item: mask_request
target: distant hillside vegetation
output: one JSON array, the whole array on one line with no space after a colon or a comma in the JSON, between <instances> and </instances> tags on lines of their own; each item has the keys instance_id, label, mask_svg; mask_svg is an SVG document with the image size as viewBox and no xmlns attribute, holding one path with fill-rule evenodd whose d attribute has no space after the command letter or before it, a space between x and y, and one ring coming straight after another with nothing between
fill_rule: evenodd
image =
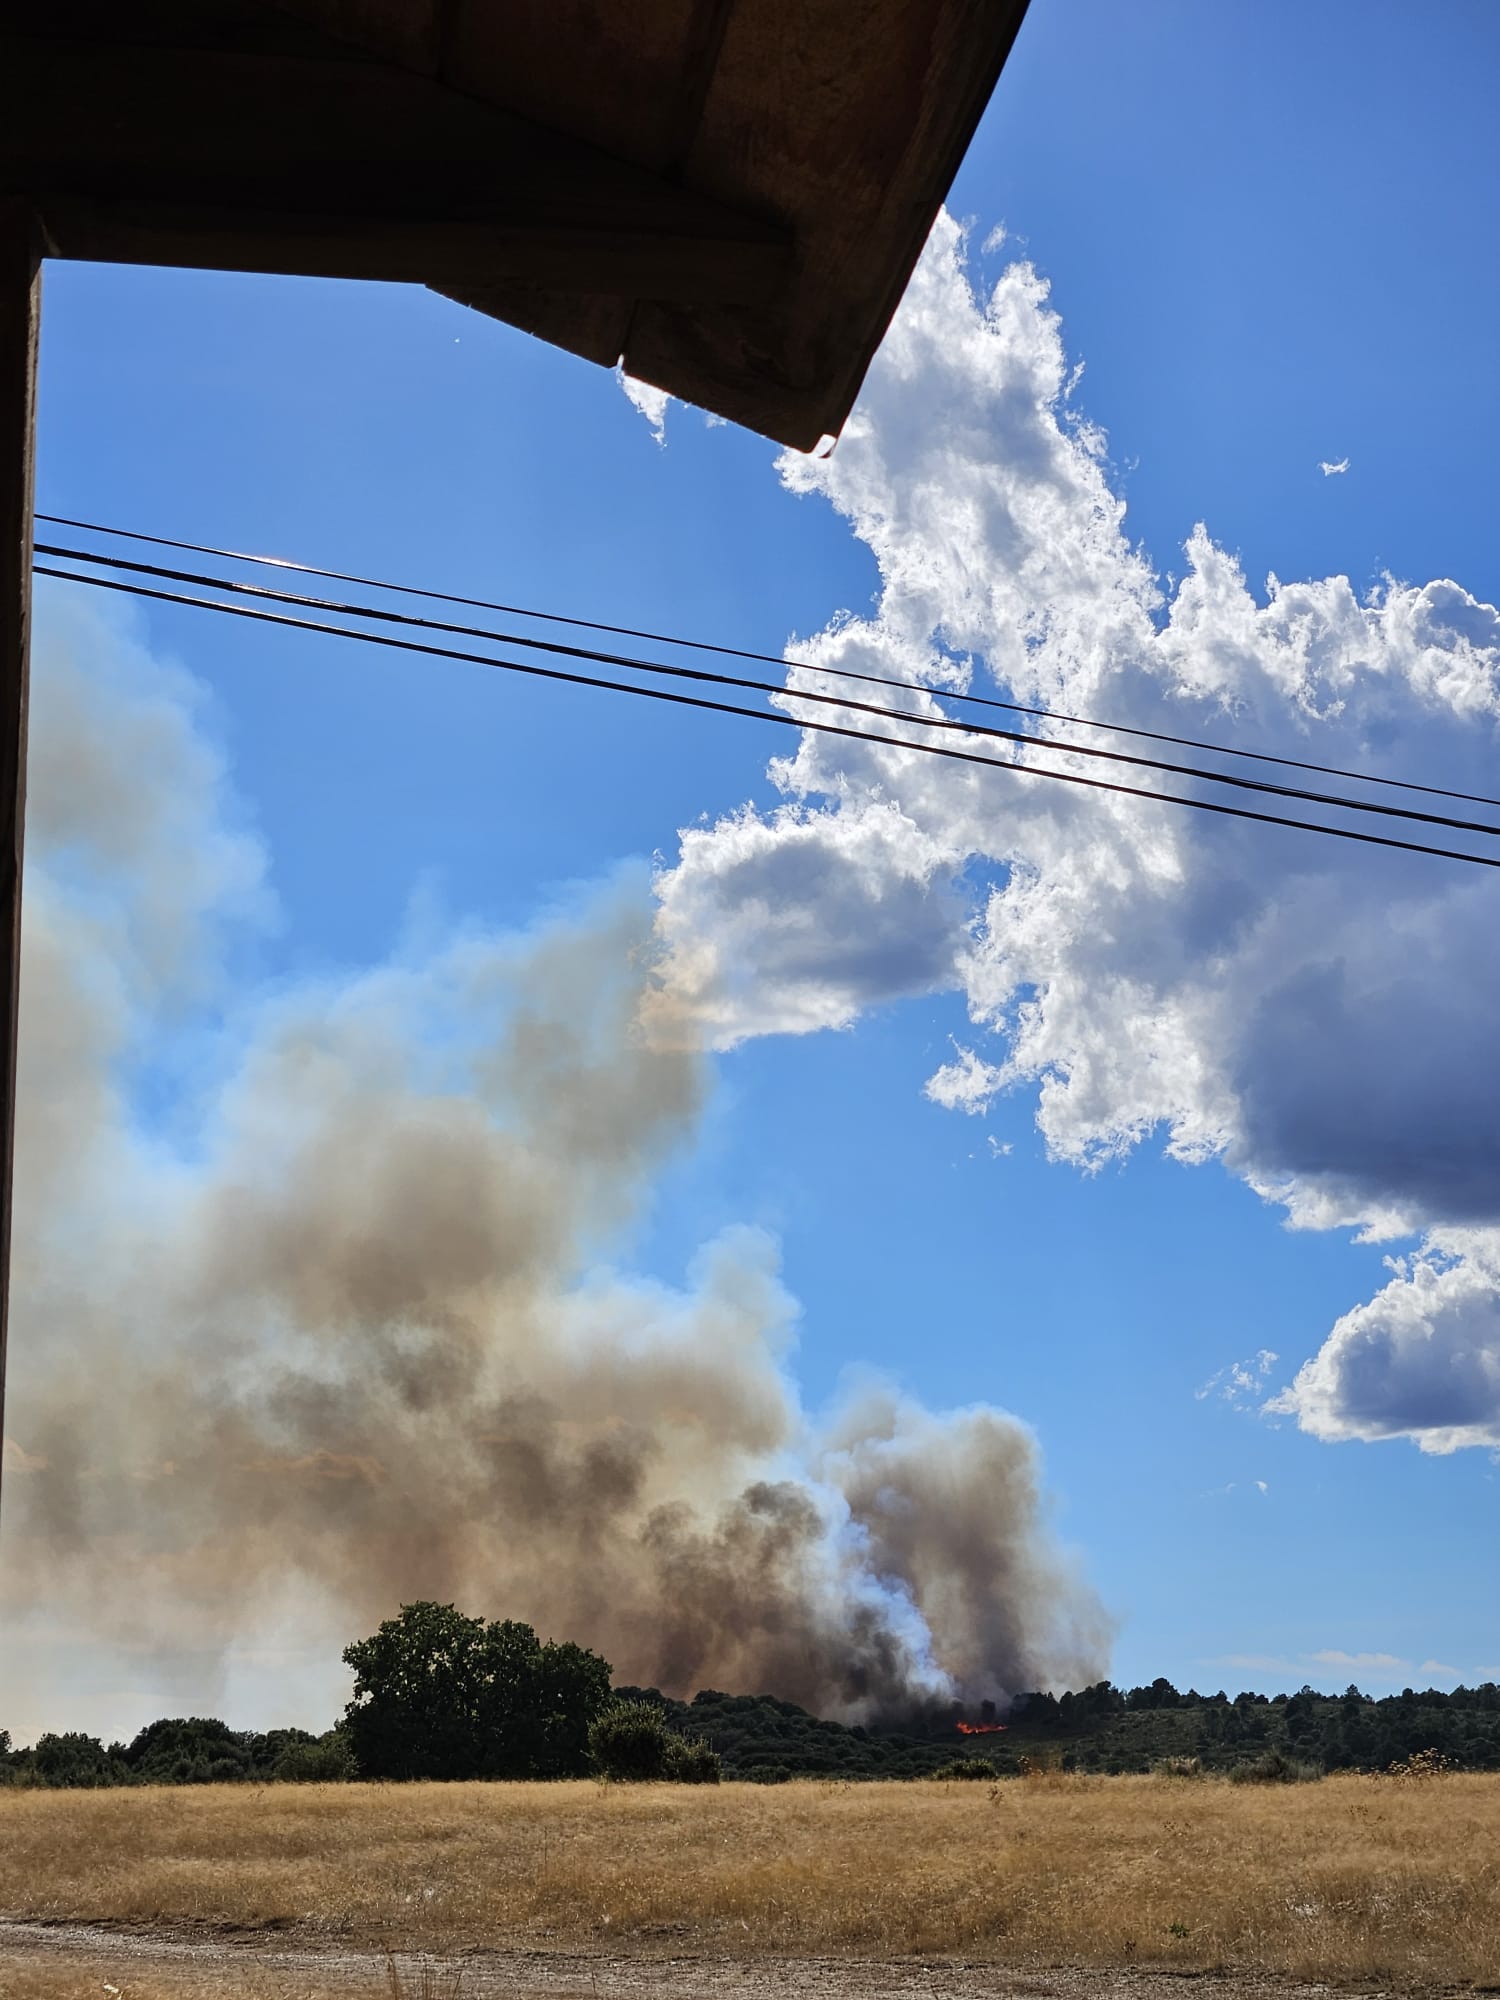
<instances>
[{"instance_id":1,"label":"distant hillside vegetation","mask_svg":"<svg viewBox=\"0 0 1500 2000\"><path fill-rule=\"evenodd\" d=\"M1118 1775L1184 1767L1224 1773L1261 1766L1303 1777L1338 1770L1382 1771L1428 1752L1467 1771L1500 1770L1500 1687L1411 1690L1376 1700L1352 1686L1336 1697L1304 1687L1292 1695L1181 1693L1164 1678L1124 1692L1105 1681L1076 1693L1021 1695L999 1727L989 1703L972 1718L940 1703L896 1726L847 1727L770 1696L703 1691L686 1703L634 1686L610 1690L607 1663L576 1648L540 1646L528 1627L467 1621L447 1607L416 1605L382 1627L380 1638L429 1642L470 1631L481 1666L503 1641L504 1658L551 1662L550 1701L562 1699L561 1667L583 1665L587 1681L564 1743L513 1674L481 1680L489 1715L483 1742L455 1734L436 1694L419 1676L400 1681L424 1691L415 1706L376 1709L367 1692L351 1703L342 1724L318 1737L296 1729L242 1733L213 1718L163 1718L124 1745L73 1733L44 1735L30 1748L15 1748L0 1729L0 1784L60 1787L279 1781L328 1782L367 1776L454 1777L561 1776L608 1768L590 1751L589 1721L605 1704L642 1700L660 1707L669 1729L688 1740L679 1755L706 1776L713 1762L695 1743L716 1751L725 1779L774 1784L799 1777L857 1781L943 1776L1008 1779L1036 1767ZM372 1716L384 1734L355 1728ZM349 1649L358 1662L373 1641Z\"/></svg>"},{"instance_id":2,"label":"distant hillside vegetation","mask_svg":"<svg viewBox=\"0 0 1500 2000\"><path fill-rule=\"evenodd\" d=\"M1019 1775L1030 1761L1089 1772L1136 1773L1171 1758L1196 1758L1206 1770L1224 1771L1273 1751L1328 1769L1384 1769L1422 1751L1437 1751L1467 1770L1500 1770L1500 1686L1410 1691L1375 1700L1353 1687L1334 1697L1306 1687L1289 1696L1181 1693L1164 1678L1149 1685L1122 1692L1107 1682L1063 1696L1035 1693L1018 1698L1002 1731L964 1736L951 1715L935 1713L901 1730L851 1727L819 1720L790 1702L704 1690L690 1704L668 1700L654 1690L624 1689L625 1694L661 1702L674 1728L705 1737L723 1759L725 1777L775 1781L785 1777L903 1778L924 1776L958 1758L981 1759L1001 1776Z\"/></svg>"}]
</instances>

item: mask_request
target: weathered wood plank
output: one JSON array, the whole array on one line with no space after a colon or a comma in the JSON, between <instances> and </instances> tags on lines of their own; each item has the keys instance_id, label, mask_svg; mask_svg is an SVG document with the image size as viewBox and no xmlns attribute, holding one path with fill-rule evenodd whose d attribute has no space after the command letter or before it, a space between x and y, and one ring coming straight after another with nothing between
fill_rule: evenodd
<instances>
[{"instance_id":1,"label":"weathered wood plank","mask_svg":"<svg viewBox=\"0 0 1500 2000\"><path fill-rule=\"evenodd\" d=\"M505 281L604 295L723 303L767 301L784 293L793 265L789 230L745 208L727 205L411 73L380 64L99 43L80 47L45 37L0 37L0 189L34 201L61 255L421 281L447 289Z\"/></svg>"},{"instance_id":2,"label":"weathered wood plank","mask_svg":"<svg viewBox=\"0 0 1500 2000\"><path fill-rule=\"evenodd\" d=\"M479 224L388 222L363 217L267 214L229 209L205 210L168 204L43 199L40 205L58 256L77 259L423 283L467 301L505 282L630 300L640 295L692 305L770 303L785 293L789 278L789 254L777 247L554 223L492 227Z\"/></svg>"},{"instance_id":3,"label":"weathered wood plank","mask_svg":"<svg viewBox=\"0 0 1500 2000\"><path fill-rule=\"evenodd\" d=\"M33 483L41 234L33 211L22 203L0 201L0 1437L3 1441L12 1198L30 626Z\"/></svg>"}]
</instances>

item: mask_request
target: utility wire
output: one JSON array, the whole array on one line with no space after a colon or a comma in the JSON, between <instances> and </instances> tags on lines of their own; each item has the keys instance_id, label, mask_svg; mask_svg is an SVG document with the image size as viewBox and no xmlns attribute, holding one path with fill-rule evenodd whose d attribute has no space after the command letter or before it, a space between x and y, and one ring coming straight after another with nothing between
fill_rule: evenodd
<instances>
[{"instance_id":1,"label":"utility wire","mask_svg":"<svg viewBox=\"0 0 1500 2000\"><path fill-rule=\"evenodd\" d=\"M1432 846L1359 830L1296 819L1189 796L1173 794L1000 757L856 729L831 722L804 720L778 709L758 709L697 695L613 680L528 661L508 660L277 613L246 605L221 603L106 577L89 576L37 564L37 574L152 600L183 605L281 627L322 633L372 645L527 675L535 678L627 694L681 706L752 719L1006 771L1215 814L1500 870L1500 858Z\"/></svg>"},{"instance_id":2,"label":"utility wire","mask_svg":"<svg viewBox=\"0 0 1500 2000\"><path fill-rule=\"evenodd\" d=\"M1035 747L1232 787L1244 791L1500 838L1500 825L1294 787L1026 732L987 726L945 716L916 715L873 703L695 667L687 667L505 632L416 617L409 614L310 596L143 562L44 543L36 545L38 553L346 616L352 616L536 650L631 671L758 692L780 701L809 702L843 711L852 710L916 727L960 732L965 735Z\"/></svg>"},{"instance_id":3,"label":"utility wire","mask_svg":"<svg viewBox=\"0 0 1500 2000\"><path fill-rule=\"evenodd\" d=\"M1206 752L1465 802L1500 807L1500 798L1349 769L1006 701L999 698L938 688L893 677L794 661L753 650L596 621L553 612L424 588L311 565L289 558L261 555L38 512L35 519L89 532L170 548L441 602L732 658L884 686L905 692L934 695L946 700Z\"/></svg>"}]
</instances>

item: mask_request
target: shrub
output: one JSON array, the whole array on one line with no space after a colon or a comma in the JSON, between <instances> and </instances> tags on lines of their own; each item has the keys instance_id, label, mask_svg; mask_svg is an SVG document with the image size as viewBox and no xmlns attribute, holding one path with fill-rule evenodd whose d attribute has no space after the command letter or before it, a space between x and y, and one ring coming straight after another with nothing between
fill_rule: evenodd
<instances>
[{"instance_id":1,"label":"shrub","mask_svg":"<svg viewBox=\"0 0 1500 2000\"><path fill-rule=\"evenodd\" d=\"M1158 1759L1150 1767L1151 1775L1162 1778L1177 1779L1197 1778L1204 1775L1204 1766L1197 1756L1175 1755Z\"/></svg>"},{"instance_id":2,"label":"shrub","mask_svg":"<svg viewBox=\"0 0 1500 2000\"><path fill-rule=\"evenodd\" d=\"M784 1764L768 1764L753 1765L739 1774L745 1782L760 1784L778 1784L788 1782L792 1774L788 1766Z\"/></svg>"},{"instance_id":3,"label":"shrub","mask_svg":"<svg viewBox=\"0 0 1500 2000\"><path fill-rule=\"evenodd\" d=\"M270 1769L272 1779L280 1782L313 1783L344 1782L358 1777L357 1764L350 1744L342 1732L335 1727L320 1738L289 1743L281 1750Z\"/></svg>"},{"instance_id":4,"label":"shrub","mask_svg":"<svg viewBox=\"0 0 1500 2000\"><path fill-rule=\"evenodd\" d=\"M655 1704L644 1700L617 1700L606 1706L590 1725L588 1740L590 1755L600 1775L615 1782L646 1782L663 1778L667 1772L670 1735L662 1709Z\"/></svg>"},{"instance_id":5,"label":"shrub","mask_svg":"<svg viewBox=\"0 0 1500 2000\"><path fill-rule=\"evenodd\" d=\"M688 1784L719 1784L722 1773L721 1759L706 1739L669 1733L665 1774L669 1781Z\"/></svg>"},{"instance_id":6,"label":"shrub","mask_svg":"<svg viewBox=\"0 0 1500 2000\"><path fill-rule=\"evenodd\" d=\"M929 1775L936 1780L994 1780L999 1776L996 1767L988 1759L980 1757L957 1757L937 1766Z\"/></svg>"},{"instance_id":7,"label":"shrub","mask_svg":"<svg viewBox=\"0 0 1500 2000\"><path fill-rule=\"evenodd\" d=\"M1251 1761L1239 1763L1231 1768L1228 1774L1230 1782L1238 1784L1262 1784L1306 1782L1321 1779L1324 1774L1320 1766L1292 1758L1277 1750L1272 1750Z\"/></svg>"},{"instance_id":8,"label":"shrub","mask_svg":"<svg viewBox=\"0 0 1500 2000\"><path fill-rule=\"evenodd\" d=\"M647 1699L616 1699L596 1718L589 1731L589 1749L598 1774L613 1782L719 1783L721 1775L721 1759L705 1739L683 1735L668 1728L663 1708Z\"/></svg>"}]
</instances>

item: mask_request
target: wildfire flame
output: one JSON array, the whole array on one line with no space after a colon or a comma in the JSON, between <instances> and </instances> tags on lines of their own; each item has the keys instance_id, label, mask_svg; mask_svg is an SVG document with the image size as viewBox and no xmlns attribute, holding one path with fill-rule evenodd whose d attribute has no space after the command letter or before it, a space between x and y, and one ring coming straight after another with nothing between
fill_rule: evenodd
<instances>
[{"instance_id":1,"label":"wildfire flame","mask_svg":"<svg viewBox=\"0 0 1500 2000\"><path fill-rule=\"evenodd\" d=\"M1000 1723L972 1723L961 1721L956 1724L958 1733L968 1736L1003 1732L1008 1726Z\"/></svg>"}]
</instances>

